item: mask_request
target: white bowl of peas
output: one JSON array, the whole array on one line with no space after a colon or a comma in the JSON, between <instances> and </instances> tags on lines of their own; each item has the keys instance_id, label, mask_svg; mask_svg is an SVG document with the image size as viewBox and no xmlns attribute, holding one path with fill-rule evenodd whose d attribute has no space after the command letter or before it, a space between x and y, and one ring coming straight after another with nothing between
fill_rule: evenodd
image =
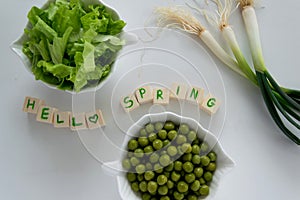
<instances>
[{"instance_id":1,"label":"white bowl of peas","mask_svg":"<svg viewBox=\"0 0 300 200\"><path fill-rule=\"evenodd\" d=\"M162 112L164 113L150 114L145 115L128 129L127 135L124 141L124 153L121 160L123 172L117 178L119 192L122 199L127 200L150 200L155 199L159 200L182 199L192 200L205 199L212 199L217 189L221 176L226 173L234 167L234 162L225 152L218 140L214 135L204 128L195 119L180 116L170 112Z\"/></svg>"}]
</instances>

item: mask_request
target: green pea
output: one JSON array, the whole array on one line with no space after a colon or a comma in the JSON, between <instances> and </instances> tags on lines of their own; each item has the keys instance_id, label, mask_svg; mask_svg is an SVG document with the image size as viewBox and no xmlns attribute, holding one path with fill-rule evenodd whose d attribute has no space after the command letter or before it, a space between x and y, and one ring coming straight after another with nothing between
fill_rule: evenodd
<instances>
[{"instance_id":1,"label":"green pea","mask_svg":"<svg viewBox=\"0 0 300 200\"><path fill-rule=\"evenodd\" d=\"M182 156L182 160L185 162L189 161L193 161L192 160L193 155L191 153L187 153Z\"/></svg>"},{"instance_id":2,"label":"green pea","mask_svg":"<svg viewBox=\"0 0 300 200\"><path fill-rule=\"evenodd\" d=\"M172 122L169 121L164 124L164 129L168 131L175 129L175 124Z\"/></svg>"},{"instance_id":3,"label":"green pea","mask_svg":"<svg viewBox=\"0 0 300 200\"><path fill-rule=\"evenodd\" d=\"M183 165L183 170L188 173L191 173L193 171L194 167L192 163L188 161L189 162L185 162Z\"/></svg>"},{"instance_id":4,"label":"green pea","mask_svg":"<svg viewBox=\"0 0 300 200\"><path fill-rule=\"evenodd\" d=\"M135 157L131 157L130 160L131 165L135 167L136 166L140 163L139 159Z\"/></svg>"},{"instance_id":5,"label":"green pea","mask_svg":"<svg viewBox=\"0 0 300 200\"><path fill-rule=\"evenodd\" d=\"M158 137L159 135L160 139L165 140L167 137L167 131L165 130L160 130L158 133Z\"/></svg>"},{"instance_id":6,"label":"green pea","mask_svg":"<svg viewBox=\"0 0 300 200\"><path fill-rule=\"evenodd\" d=\"M158 185L163 185L167 183L168 179L165 175L161 174L163 175L159 175L157 178L157 181Z\"/></svg>"},{"instance_id":7,"label":"green pea","mask_svg":"<svg viewBox=\"0 0 300 200\"><path fill-rule=\"evenodd\" d=\"M155 177L155 173L152 171L147 171L146 173L145 171L144 177L146 181L150 181L151 180Z\"/></svg>"},{"instance_id":8,"label":"green pea","mask_svg":"<svg viewBox=\"0 0 300 200\"><path fill-rule=\"evenodd\" d=\"M184 199L184 194L180 193L176 191L173 193L173 195L175 200L180 200Z\"/></svg>"},{"instance_id":9,"label":"green pea","mask_svg":"<svg viewBox=\"0 0 300 200\"><path fill-rule=\"evenodd\" d=\"M178 135L176 139L176 143L179 145L180 145L187 142L187 140L186 136L182 135Z\"/></svg>"},{"instance_id":10,"label":"green pea","mask_svg":"<svg viewBox=\"0 0 300 200\"><path fill-rule=\"evenodd\" d=\"M191 190L195 192L199 190L201 185L199 180L195 180L191 185L191 187L190 185Z\"/></svg>"},{"instance_id":11,"label":"green pea","mask_svg":"<svg viewBox=\"0 0 300 200\"><path fill-rule=\"evenodd\" d=\"M167 186L170 190L171 189L174 187L174 182L170 180L168 180L167 182Z\"/></svg>"},{"instance_id":12,"label":"green pea","mask_svg":"<svg viewBox=\"0 0 300 200\"><path fill-rule=\"evenodd\" d=\"M147 137L140 137L139 139L138 137L138 142L141 147L144 147L148 145L149 143L149 141Z\"/></svg>"},{"instance_id":13,"label":"green pea","mask_svg":"<svg viewBox=\"0 0 300 200\"><path fill-rule=\"evenodd\" d=\"M148 192L151 193L155 193L156 192L158 187L157 183L153 181L149 181L147 187Z\"/></svg>"},{"instance_id":14,"label":"green pea","mask_svg":"<svg viewBox=\"0 0 300 200\"><path fill-rule=\"evenodd\" d=\"M175 130L170 130L168 133L168 139L171 141L177 137L177 131Z\"/></svg>"},{"instance_id":15,"label":"green pea","mask_svg":"<svg viewBox=\"0 0 300 200\"><path fill-rule=\"evenodd\" d=\"M131 139L130 141L129 139L128 146L127 144L128 149L133 151L138 147L138 143L135 139Z\"/></svg>"},{"instance_id":16,"label":"green pea","mask_svg":"<svg viewBox=\"0 0 300 200\"><path fill-rule=\"evenodd\" d=\"M185 124L181 124L179 127L179 132L185 135L189 133L189 126Z\"/></svg>"},{"instance_id":17,"label":"green pea","mask_svg":"<svg viewBox=\"0 0 300 200\"><path fill-rule=\"evenodd\" d=\"M147 136L147 130L146 132L145 128L142 128L140 131L140 136L144 137Z\"/></svg>"},{"instance_id":18,"label":"green pea","mask_svg":"<svg viewBox=\"0 0 300 200\"><path fill-rule=\"evenodd\" d=\"M139 186L138 182L133 182L131 185L131 187L134 192L138 192L139 190Z\"/></svg>"},{"instance_id":19,"label":"green pea","mask_svg":"<svg viewBox=\"0 0 300 200\"><path fill-rule=\"evenodd\" d=\"M175 182L176 182L180 179L181 175L178 173L174 171L171 173L171 180Z\"/></svg>"},{"instance_id":20,"label":"green pea","mask_svg":"<svg viewBox=\"0 0 300 200\"><path fill-rule=\"evenodd\" d=\"M208 155L208 156L210 159L210 160L214 162L215 161L216 161L217 156L215 152L210 152Z\"/></svg>"},{"instance_id":21,"label":"green pea","mask_svg":"<svg viewBox=\"0 0 300 200\"><path fill-rule=\"evenodd\" d=\"M191 130L188 134L187 138L189 142L193 142L197 137L197 133L193 130Z\"/></svg>"},{"instance_id":22,"label":"green pea","mask_svg":"<svg viewBox=\"0 0 300 200\"><path fill-rule=\"evenodd\" d=\"M208 166L210 162L210 160L208 156L201 156L201 164L204 166Z\"/></svg>"},{"instance_id":23,"label":"green pea","mask_svg":"<svg viewBox=\"0 0 300 200\"><path fill-rule=\"evenodd\" d=\"M193 146L195 144L200 145L201 142L199 138L196 137L192 142Z\"/></svg>"},{"instance_id":24,"label":"green pea","mask_svg":"<svg viewBox=\"0 0 300 200\"><path fill-rule=\"evenodd\" d=\"M205 168L209 171L214 172L216 169L216 163L210 162L212 163L208 163L210 164Z\"/></svg>"},{"instance_id":25,"label":"green pea","mask_svg":"<svg viewBox=\"0 0 300 200\"><path fill-rule=\"evenodd\" d=\"M160 195L164 195L168 194L168 187L165 185L161 186L159 186L158 189L158 194Z\"/></svg>"},{"instance_id":26,"label":"green pea","mask_svg":"<svg viewBox=\"0 0 300 200\"><path fill-rule=\"evenodd\" d=\"M159 198L161 199L159 200L169 200L171 199L167 196L163 196Z\"/></svg>"},{"instance_id":27,"label":"green pea","mask_svg":"<svg viewBox=\"0 0 300 200\"><path fill-rule=\"evenodd\" d=\"M125 159L122 161L122 165L125 170L129 170L131 168L131 164L129 159Z\"/></svg>"},{"instance_id":28,"label":"green pea","mask_svg":"<svg viewBox=\"0 0 300 200\"><path fill-rule=\"evenodd\" d=\"M188 191L189 187L187 183L183 181L179 181L177 185L177 189L180 193L184 193Z\"/></svg>"},{"instance_id":29,"label":"green pea","mask_svg":"<svg viewBox=\"0 0 300 200\"><path fill-rule=\"evenodd\" d=\"M212 180L213 176L211 172L207 171L208 172L205 172L203 176L206 181L209 182Z\"/></svg>"},{"instance_id":30,"label":"green pea","mask_svg":"<svg viewBox=\"0 0 300 200\"><path fill-rule=\"evenodd\" d=\"M174 156L177 155L178 152L176 147L174 146L170 146L167 148L167 152L170 156Z\"/></svg>"},{"instance_id":31,"label":"green pea","mask_svg":"<svg viewBox=\"0 0 300 200\"><path fill-rule=\"evenodd\" d=\"M164 147L170 144L170 141L167 139L163 141L163 147Z\"/></svg>"},{"instance_id":32,"label":"green pea","mask_svg":"<svg viewBox=\"0 0 300 200\"><path fill-rule=\"evenodd\" d=\"M182 146L182 151L185 153L191 153L192 149L192 148L191 144L187 143L184 143Z\"/></svg>"},{"instance_id":33,"label":"green pea","mask_svg":"<svg viewBox=\"0 0 300 200\"><path fill-rule=\"evenodd\" d=\"M140 182L144 180L144 173L140 174L138 174L137 177L138 182Z\"/></svg>"},{"instance_id":34,"label":"green pea","mask_svg":"<svg viewBox=\"0 0 300 200\"><path fill-rule=\"evenodd\" d=\"M188 196L187 200L198 200L198 197L195 195L188 195Z\"/></svg>"},{"instance_id":35,"label":"green pea","mask_svg":"<svg viewBox=\"0 0 300 200\"><path fill-rule=\"evenodd\" d=\"M151 195L148 193L143 193L142 196L142 200L150 200L151 199Z\"/></svg>"},{"instance_id":36,"label":"green pea","mask_svg":"<svg viewBox=\"0 0 300 200\"><path fill-rule=\"evenodd\" d=\"M144 155L144 151L141 149L139 148L134 151L134 156L138 158L142 158Z\"/></svg>"},{"instance_id":37,"label":"green pea","mask_svg":"<svg viewBox=\"0 0 300 200\"><path fill-rule=\"evenodd\" d=\"M135 167L137 168L135 168L137 173L140 174L144 173L146 169L145 165L141 164L140 164Z\"/></svg>"},{"instance_id":38,"label":"green pea","mask_svg":"<svg viewBox=\"0 0 300 200\"><path fill-rule=\"evenodd\" d=\"M188 173L190 174L186 174L185 177L185 181L188 183L193 183L195 180L195 175L192 173Z\"/></svg>"},{"instance_id":39,"label":"green pea","mask_svg":"<svg viewBox=\"0 0 300 200\"><path fill-rule=\"evenodd\" d=\"M174 167L174 163L170 163L169 165L165 167L165 171L169 172L173 171Z\"/></svg>"},{"instance_id":40,"label":"green pea","mask_svg":"<svg viewBox=\"0 0 300 200\"><path fill-rule=\"evenodd\" d=\"M127 179L129 182L133 182L136 181L137 177L136 174L129 172L127 174Z\"/></svg>"},{"instance_id":41,"label":"green pea","mask_svg":"<svg viewBox=\"0 0 300 200\"><path fill-rule=\"evenodd\" d=\"M147 153L148 154L153 152L154 151L152 146L148 145L150 146L146 146L144 149L144 153Z\"/></svg>"},{"instance_id":42,"label":"green pea","mask_svg":"<svg viewBox=\"0 0 300 200\"><path fill-rule=\"evenodd\" d=\"M154 169L156 173L160 173L159 174L163 172L163 167L159 164L158 163L154 165Z\"/></svg>"},{"instance_id":43,"label":"green pea","mask_svg":"<svg viewBox=\"0 0 300 200\"><path fill-rule=\"evenodd\" d=\"M150 123L146 125L145 128L147 132L147 133L151 134L150 133L154 132L155 128L153 124Z\"/></svg>"},{"instance_id":44,"label":"green pea","mask_svg":"<svg viewBox=\"0 0 300 200\"><path fill-rule=\"evenodd\" d=\"M209 147L207 143L203 142L200 147L201 154L202 153L204 153L208 151Z\"/></svg>"},{"instance_id":45,"label":"green pea","mask_svg":"<svg viewBox=\"0 0 300 200\"><path fill-rule=\"evenodd\" d=\"M150 162L153 163L157 163L159 159L159 155L158 154L154 152L154 154L153 152L150 156Z\"/></svg>"},{"instance_id":46,"label":"green pea","mask_svg":"<svg viewBox=\"0 0 300 200\"><path fill-rule=\"evenodd\" d=\"M192 147L192 153L198 155L200 154L200 149L199 145L194 144Z\"/></svg>"},{"instance_id":47,"label":"green pea","mask_svg":"<svg viewBox=\"0 0 300 200\"><path fill-rule=\"evenodd\" d=\"M177 146L178 155L180 155L180 156L184 154L183 149L182 151L182 146Z\"/></svg>"},{"instance_id":48,"label":"green pea","mask_svg":"<svg viewBox=\"0 0 300 200\"><path fill-rule=\"evenodd\" d=\"M164 171L163 173L169 180L170 176L170 172Z\"/></svg>"},{"instance_id":49,"label":"green pea","mask_svg":"<svg viewBox=\"0 0 300 200\"><path fill-rule=\"evenodd\" d=\"M163 129L164 125L162 122L156 122L154 126L155 126L155 130L157 131L161 131L159 130Z\"/></svg>"},{"instance_id":50,"label":"green pea","mask_svg":"<svg viewBox=\"0 0 300 200\"><path fill-rule=\"evenodd\" d=\"M196 165L200 164L201 160L201 159L200 155L194 155L192 159L192 163L195 165Z\"/></svg>"},{"instance_id":51,"label":"green pea","mask_svg":"<svg viewBox=\"0 0 300 200\"><path fill-rule=\"evenodd\" d=\"M139 190L142 192L147 192L147 182L145 181L143 181L139 183Z\"/></svg>"},{"instance_id":52,"label":"green pea","mask_svg":"<svg viewBox=\"0 0 300 200\"><path fill-rule=\"evenodd\" d=\"M166 155L162 155L159 159L159 163L164 167L168 166L170 164L171 160L169 155L165 154Z\"/></svg>"},{"instance_id":53,"label":"green pea","mask_svg":"<svg viewBox=\"0 0 300 200\"><path fill-rule=\"evenodd\" d=\"M201 185L207 184L206 183L206 182L204 178L200 178L199 180Z\"/></svg>"},{"instance_id":54,"label":"green pea","mask_svg":"<svg viewBox=\"0 0 300 200\"><path fill-rule=\"evenodd\" d=\"M161 140L157 139L153 141L153 148L157 150L160 150L163 146L163 144Z\"/></svg>"},{"instance_id":55,"label":"green pea","mask_svg":"<svg viewBox=\"0 0 300 200\"><path fill-rule=\"evenodd\" d=\"M146 166L146 170L150 171L151 169L152 171L152 164L149 162L147 162L145 166Z\"/></svg>"},{"instance_id":56,"label":"green pea","mask_svg":"<svg viewBox=\"0 0 300 200\"><path fill-rule=\"evenodd\" d=\"M157 139L157 134L153 133L150 133L148 137L149 142L152 142Z\"/></svg>"},{"instance_id":57,"label":"green pea","mask_svg":"<svg viewBox=\"0 0 300 200\"><path fill-rule=\"evenodd\" d=\"M197 167L194 169L194 173L198 179L199 178L202 177L203 173L204 173L203 168L199 167Z\"/></svg>"},{"instance_id":58,"label":"green pea","mask_svg":"<svg viewBox=\"0 0 300 200\"><path fill-rule=\"evenodd\" d=\"M182 169L182 165L183 165L181 161L175 161L174 164L174 169L177 171L181 171Z\"/></svg>"},{"instance_id":59,"label":"green pea","mask_svg":"<svg viewBox=\"0 0 300 200\"><path fill-rule=\"evenodd\" d=\"M199 191L201 195L206 196L209 194L209 187L206 185L202 185Z\"/></svg>"}]
</instances>

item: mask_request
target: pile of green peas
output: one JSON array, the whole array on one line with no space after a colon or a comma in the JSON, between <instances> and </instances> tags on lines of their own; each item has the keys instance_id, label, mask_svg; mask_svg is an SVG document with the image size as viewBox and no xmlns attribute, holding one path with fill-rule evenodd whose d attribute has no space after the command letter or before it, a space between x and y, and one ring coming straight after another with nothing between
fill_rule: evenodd
<instances>
[{"instance_id":1,"label":"pile of green peas","mask_svg":"<svg viewBox=\"0 0 300 200\"><path fill-rule=\"evenodd\" d=\"M180 200L184 199L189 200L195 200L199 197L205 197L209 194L210 190L209 186L217 166L216 165L217 156L215 152L209 151L209 147L207 143L202 141L197 137L197 133L186 124L182 124L178 125L170 121L164 122L159 122L146 124L139 132L138 136L130 139L127 146L128 150L126 158L122 162L123 168L128 171L126 175L133 191L140 194L142 200L169 200L171 199Z\"/></svg>"}]
</instances>

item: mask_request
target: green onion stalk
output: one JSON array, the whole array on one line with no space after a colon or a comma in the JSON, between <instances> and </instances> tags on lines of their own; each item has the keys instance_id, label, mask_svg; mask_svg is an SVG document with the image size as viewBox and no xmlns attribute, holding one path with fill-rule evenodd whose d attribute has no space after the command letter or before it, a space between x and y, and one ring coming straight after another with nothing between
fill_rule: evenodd
<instances>
[{"instance_id":1,"label":"green onion stalk","mask_svg":"<svg viewBox=\"0 0 300 200\"><path fill-rule=\"evenodd\" d=\"M300 130L300 105L299 101L300 97L300 91L281 87L276 81L268 70L265 64L263 55L262 50L260 37L256 14L253 5L253 0L239 0L239 5L241 8L244 22L250 46L251 53L257 79L258 85L260 89L266 105L269 112L274 121L277 125L287 137L300 146L300 138L290 129L286 125L283 120L288 122L298 130Z\"/></svg>"}]
</instances>

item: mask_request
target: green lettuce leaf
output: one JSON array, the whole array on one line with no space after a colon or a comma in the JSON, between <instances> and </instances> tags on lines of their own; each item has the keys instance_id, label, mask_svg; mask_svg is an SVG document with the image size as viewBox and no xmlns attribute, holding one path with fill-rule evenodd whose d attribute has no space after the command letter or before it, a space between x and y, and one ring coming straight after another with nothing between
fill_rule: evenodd
<instances>
[{"instance_id":1,"label":"green lettuce leaf","mask_svg":"<svg viewBox=\"0 0 300 200\"><path fill-rule=\"evenodd\" d=\"M39 61L37 65L37 67L43 68L43 71L49 73L54 74L52 75L58 78L58 79L62 79L67 77L75 70L77 70L73 67L64 65L65 64L59 64L53 65L52 63L44 61Z\"/></svg>"},{"instance_id":2,"label":"green lettuce leaf","mask_svg":"<svg viewBox=\"0 0 300 200\"><path fill-rule=\"evenodd\" d=\"M64 33L62 38L58 37L55 37L53 40L53 44L50 44L48 41L48 47L52 60L54 64L58 64L62 63L62 62L66 48L67 43L71 33L72 33L73 28L72 27L68 27L66 31Z\"/></svg>"},{"instance_id":3,"label":"green lettuce leaf","mask_svg":"<svg viewBox=\"0 0 300 200\"><path fill-rule=\"evenodd\" d=\"M94 59L95 48L92 44L86 41L84 44L84 48L82 56L83 56L83 65L82 67L83 71L87 73L90 72L94 71L96 66L95 65L95 57Z\"/></svg>"}]
</instances>

